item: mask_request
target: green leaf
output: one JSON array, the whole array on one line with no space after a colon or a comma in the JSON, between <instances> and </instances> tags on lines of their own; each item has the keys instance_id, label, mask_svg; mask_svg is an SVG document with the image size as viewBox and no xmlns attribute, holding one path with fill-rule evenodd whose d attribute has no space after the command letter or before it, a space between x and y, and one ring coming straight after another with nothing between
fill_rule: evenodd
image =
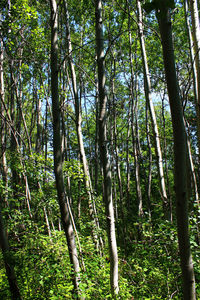
<instances>
[{"instance_id":1,"label":"green leaf","mask_svg":"<svg viewBox=\"0 0 200 300\"><path fill-rule=\"evenodd\" d=\"M39 282L41 286L44 286L44 284L43 280L40 280Z\"/></svg>"}]
</instances>

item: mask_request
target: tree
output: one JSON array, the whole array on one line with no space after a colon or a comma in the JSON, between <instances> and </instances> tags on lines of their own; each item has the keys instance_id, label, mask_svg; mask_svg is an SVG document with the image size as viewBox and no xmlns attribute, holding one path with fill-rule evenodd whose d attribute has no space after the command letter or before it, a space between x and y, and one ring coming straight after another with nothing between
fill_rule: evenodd
<instances>
[{"instance_id":1,"label":"tree","mask_svg":"<svg viewBox=\"0 0 200 300\"><path fill-rule=\"evenodd\" d=\"M95 0L95 11L96 33L96 48L97 56L98 78L98 82L99 110L99 148L101 161L103 169L104 183L104 199L105 205L107 226L108 238L110 257L110 278L111 290L113 295L117 295L119 291L118 282L118 261L117 246L115 232L115 227L114 212L112 194L112 182L110 165L109 160L107 147L106 124L106 108L107 98L105 88L105 84L106 76L105 78L104 55L103 35L102 20L102 5L101 0Z\"/></svg>"},{"instance_id":2,"label":"tree","mask_svg":"<svg viewBox=\"0 0 200 300\"><path fill-rule=\"evenodd\" d=\"M73 277L74 287L77 295L81 294L79 288L80 280L80 268L73 229L70 218L69 209L69 203L67 199L64 183L62 163L61 139L60 118L60 106L59 102L58 81L58 8L57 4L55 0L50 0L51 12L51 84L52 102L53 124L53 139L54 161L54 169L56 180L56 185L61 215L62 222L66 237L68 246L71 263L73 267L74 271Z\"/></svg>"},{"instance_id":3,"label":"tree","mask_svg":"<svg viewBox=\"0 0 200 300\"><path fill-rule=\"evenodd\" d=\"M139 0L137 0L138 23L138 28L139 32L140 42L142 57L144 73L144 84L145 96L148 107L150 114L153 131L153 136L155 149L156 153L157 167L159 176L160 190L163 203L163 208L165 217L168 219L172 219L172 216L170 210L169 203L166 190L163 163L162 153L160 140L157 123L155 111L152 99L151 92L151 84L150 79L149 70L145 45L143 29L143 21L142 14L141 5Z\"/></svg>"},{"instance_id":4,"label":"tree","mask_svg":"<svg viewBox=\"0 0 200 300\"><path fill-rule=\"evenodd\" d=\"M198 4L196 0L185 0L185 2L189 2L190 12L191 10L192 30L192 34L193 44L191 47L191 51L193 51L192 59L194 59L194 61L192 61L193 68L194 86L196 99L196 103L197 123L197 134L198 138L199 158L199 163L200 161L200 55L199 51L200 47L200 24L199 19Z\"/></svg>"},{"instance_id":5,"label":"tree","mask_svg":"<svg viewBox=\"0 0 200 300\"><path fill-rule=\"evenodd\" d=\"M180 98L178 82L176 74L174 52L173 50L172 33L170 12L169 8L172 8L174 4L172 0L172 5L164 4L162 0L156 4L159 5L156 11L156 15L158 20L161 37L165 72L167 86L169 99L172 118L174 145L174 170L175 174L174 176L176 199L176 209L178 233L179 248L183 282L183 293L184 299L196 299L195 288L195 281L193 265L190 247L189 231L188 226L188 202L187 179L187 145L186 134L183 117L183 111Z\"/></svg>"},{"instance_id":6,"label":"tree","mask_svg":"<svg viewBox=\"0 0 200 300\"><path fill-rule=\"evenodd\" d=\"M0 209L0 245L2 250L4 262L8 279L10 288L11 295L11 299L14 300L21 300L20 291L17 284L16 277L12 260L12 256L9 248L8 241L6 233L3 222L3 219L1 211L2 207L2 203Z\"/></svg>"},{"instance_id":7,"label":"tree","mask_svg":"<svg viewBox=\"0 0 200 300\"><path fill-rule=\"evenodd\" d=\"M101 252L103 246L102 242L102 238L98 236L97 232L100 228L99 227L99 223L96 210L94 198L94 193L90 174L89 167L86 155L83 141L82 126L81 102L79 99L75 69L72 59L72 47L70 31L69 16L67 2L67 0L65 0L64 5L66 25L66 37L67 45L68 61L71 74L73 90L74 104L75 108L76 128L80 155L83 166L85 186L88 197L89 211L91 219L93 223L92 233L93 237L96 247L97 251Z\"/></svg>"}]
</instances>

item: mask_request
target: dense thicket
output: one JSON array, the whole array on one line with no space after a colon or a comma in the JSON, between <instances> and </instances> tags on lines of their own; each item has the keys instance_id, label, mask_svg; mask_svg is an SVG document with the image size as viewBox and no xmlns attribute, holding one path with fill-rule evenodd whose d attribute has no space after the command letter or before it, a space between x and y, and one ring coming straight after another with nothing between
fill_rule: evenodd
<instances>
[{"instance_id":1,"label":"dense thicket","mask_svg":"<svg viewBox=\"0 0 200 300\"><path fill-rule=\"evenodd\" d=\"M199 145L199 25L198 1L133 1L125 0L91 1L53 0L49 1L25 0L3 0L0 4L0 244L0 299L70 299L74 298L89 299L198 299L200 295L200 223L199 194L200 190Z\"/></svg>"}]
</instances>

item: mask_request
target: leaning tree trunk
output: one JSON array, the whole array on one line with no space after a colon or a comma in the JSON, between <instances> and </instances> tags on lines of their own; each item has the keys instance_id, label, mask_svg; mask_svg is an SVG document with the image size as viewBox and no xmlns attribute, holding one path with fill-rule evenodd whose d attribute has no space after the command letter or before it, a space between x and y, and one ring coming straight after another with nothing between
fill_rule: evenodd
<instances>
[{"instance_id":1,"label":"leaning tree trunk","mask_svg":"<svg viewBox=\"0 0 200 300\"><path fill-rule=\"evenodd\" d=\"M69 251L70 260L74 270L74 275L73 281L75 290L78 298L80 294L79 286L80 280L80 270L78 256L73 229L70 218L69 211L69 203L67 203L67 200L64 183L62 163L61 137L60 126L60 110L58 88L58 14L57 12L58 8L55 0L50 0L51 12L51 84L52 102L53 124L53 138L54 160L54 171L56 179L56 185L61 215L62 222L66 237Z\"/></svg>"},{"instance_id":2,"label":"leaning tree trunk","mask_svg":"<svg viewBox=\"0 0 200 300\"><path fill-rule=\"evenodd\" d=\"M103 37L102 14L102 5L101 0L95 0L95 9L96 31L96 47L97 55L98 77L98 81L99 103L100 106L99 111L99 145L100 157L103 169L104 185L104 199L106 212L108 237L110 256L110 281L112 294L114 295L118 294L119 290L118 283L118 259L116 238L115 229L114 210L113 206L112 191L112 186L111 171L109 159L107 146L106 127L106 106L107 100L105 88L105 79L104 52Z\"/></svg>"},{"instance_id":3,"label":"leaning tree trunk","mask_svg":"<svg viewBox=\"0 0 200 300\"><path fill-rule=\"evenodd\" d=\"M175 62L172 38L171 19L169 10L164 4L160 8L159 12L157 11L157 17L161 35L165 72L172 119L174 143L174 169L175 173L174 175L176 199L176 209L177 221L178 237L180 256L182 273L183 283L183 296L185 300L192 300L196 299L195 290L195 279L192 258L190 248L188 217L188 205L187 182L187 146L186 135L183 117L182 105L179 93L179 89L175 66Z\"/></svg>"},{"instance_id":4,"label":"leaning tree trunk","mask_svg":"<svg viewBox=\"0 0 200 300\"><path fill-rule=\"evenodd\" d=\"M155 147L157 166L159 178L161 197L162 197L164 214L167 219L170 219L169 210L169 205L166 190L164 172L163 165L163 161L161 148L159 135L157 121L151 94L151 86L147 58L144 38L143 25L142 14L141 5L139 0L137 0L138 22L138 26L139 34L141 49L143 65L144 75L144 81L145 97L148 105L151 118L152 127L153 131L153 135Z\"/></svg>"}]
</instances>

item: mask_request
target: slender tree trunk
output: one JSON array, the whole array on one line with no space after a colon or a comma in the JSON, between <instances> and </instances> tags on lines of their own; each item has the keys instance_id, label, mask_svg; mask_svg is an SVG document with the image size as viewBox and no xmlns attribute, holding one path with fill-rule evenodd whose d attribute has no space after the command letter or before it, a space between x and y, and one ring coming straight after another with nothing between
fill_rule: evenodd
<instances>
[{"instance_id":1,"label":"slender tree trunk","mask_svg":"<svg viewBox=\"0 0 200 300\"><path fill-rule=\"evenodd\" d=\"M187 136L186 134L187 144L188 157L189 165L189 170L190 168L192 182L195 199L195 202L198 206L198 208L200 204L199 201L199 197L197 181L196 177L195 168L194 166L192 154L190 140L189 132L188 132ZM185 128L187 128L188 130L189 131L189 127L186 120L184 119Z\"/></svg>"},{"instance_id":2,"label":"slender tree trunk","mask_svg":"<svg viewBox=\"0 0 200 300\"><path fill-rule=\"evenodd\" d=\"M130 211L130 168L129 147L130 131L130 107L131 99L129 99L129 103L128 114L127 118L128 118L127 136L126 145L126 163L127 175L126 190L127 200L126 204L127 208L127 211Z\"/></svg>"},{"instance_id":3,"label":"slender tree trunk","mask_svg":"<svg viewBox=\"0 0 200 300\"><path fill-rule=\"evenodd\" d=\"M17 283L15 274L14 269L13 263L11 259L11 254L9 248L7 236L4 227L3 220L1 212L1 206L0 209L0 245L2 250L3 258L6 270L6 272L9 283L11 295L11 299L14 300L20 300L21 298L19 289Z\"/></svg>"},{"instance_id":4,"label":"slender tree trunk","mask_svg":"<svg viewBox=\"0 0 200 300\"><path fill-rule=\"evenodd\" d=\"M56 180L56 185L61 215L61 218L67 241L69 252L70 260L74 270L73 280L76 293L79 298L80 292L79 288L80 278L80 269L77 250L76 246L75 241L74 233L70 218L69 211L69 204L67 201L64 183L62 164L61 138L60 125L60 110L58 88L58 9L57 4L55 0L50 0L51 12L51 85L52 101L53 123L53 138L54 160L54 169Z\"/></svg>"},{"instance_id":5,"label":"slender tree trunk","mask_svg":"<svg viewBox=\"0 0 200 300\"><path fill-rule=\"evenodd\" d=\"M123 200L123 195L122 182L120 165L119 158L118 140L117 135L117 118L116 105L117 105L115 97L115 85L114 80L116 75L115 72L115 59L113 56L113 73L111 81L111 89L112 101L111 105L112 109L111 110L112 112L110 117L111 121L110 120L111 126L112 136L111 141L112 139L114 143L113 148L113 154L114 152L113 159L115 160L114 164L116 168L117 174L117 179L119 190L119 211L123 226L122 230L121 230L124 242L124 247L125 245L125 230L126 232L125 225L124 215Z\"/></svg>"},{"instance_id":6,"label":"slender tree trunk","mask_svg":"<svg viewBox=\"0 0 200 300\"><path fill-rule=\"evenodd\" d=\"M47 102L46 100L45 111L45 115L44 132L44 155L45 159L44 168L43 181L43 183L44 185L47 179L47 166L48 150L48 133L47 129L48 117L48 107Z\"/></svg>"},{"instance_id":7,"label":"slender tree trunk","mask_svg":"<svg viewBox=\"0 0 200 300\"><path fill-rule=\"evenodd\" d=\"M106 130L110 132L108 134L110 138L110 146L109 144L110 152L110 162L111 174L113 174L112 179L112 196L114 209L116 225L118 239L120 236L121 227L118 227L118 217L120 213L118 209L119 203L117 196L117 181L115 169L115 161L114 156L115 158L114 149L114 139L113 134L112 121L108 122L108 118L107 117L107 122L109 126L110 127ZM103 190L104 192L104 187ZM102 170L103 172L103 169Z\"/></svg>"},{"instance_id":8,"label":"slender tree trunk","mask_svg":"<svg viewBox=\"0 0 200 300\"><path fill-rule=\"evenodd\" d=\"M52 235L51 232L51 228L50 227L48 215L46 209L45 205L43 208L45 220L47 228L48 234L51 240Z\"/></svg>"},{"instance_id":9,"label":"slender tree trunk","mask_svg":"<svg viewBox=\"0 0 200 300\"><path fill-rule=\"evenodd\" d=\"M4 70L3 66L4 56L3 46L3 42L0 38L0 154L0 169L2 176L3 181L5 190L5 194L3 198L3 199L7 207L8 205L7 197L8 177L8 171L6 157L6 124L4 112L4 107L3 103L5 103L4 100L5 89L4 88ZM0 16L0 21L1 19L1 14Z\"/></svg>"},{"instance_id":10,"label":"slender tree trunk","mask_svg":"<svg viewBox=\"0 0 200 300\"><path fill-rule=\"evenodd\" d=\"M18 141L17 137L17 133L19 134L17 131L15 122L16 116L16 112L14 92L14 82L12 74L13 72L13 60L10 60L9 64L10 74L10 92L9 90L10 98L10 123L12 127L11 130L10 146L11 160L10 164L11 174L11 184L13 192L13 196L17 199L19 197L18 190L19 183L20 179L18 173L16 169L15 162L17 145Z\"/></svg>"},{"instance_id":11,"label":"slender tree trunk","mask_svg":"<svg viewBox=\"0 0 200 300\"><path fill-rule=\"evenodd\" d=\"M197 135L198 139L199 157L199 165L200 163L200 27L199 16L197 0L184 0L188 2L189 2L190 12L191 10L192 28L193 47L194 61L194 67L193 71L194 79L194 85L196 89L196 102L197 122Z\"/></svg>"},{"instance_id":12,"label":"slender tree trunk","mask_svg":"<svg viewBox=\"0 0 200 300\"><path fill-rule=\"evenodd\" d=\"M73 202L72 200L71 185L70 177L68 175L67 178L67 195L70 206L69 207L69 212L71 220L71 221L75 234L77 240L77 244L80 257L81 266L83 271L86 271L83 259L81 246L79 236L77 231L73 214L74 214L71 208L71 206ZM63 148L63 152L62 150L63 155L61 156L63 156L62 160L69 161L68 159L67 150L67 139L64 120L64 114L62 109L61 113L61 117L62 121L61 120L62 126L62 130ZM80 217L79 215L78 213L78 217ZM79 214L79 211L78 212Z\"/></svg>"},{"instance_id":13,"label":"slender tree trunk","mask_svg":"<svg viewBox=\"0 0 200 300\"><path fill-rule=\"evenodd\" d=\"M98 125L98 121L99 107L98 90L98 88L96 88L95 107L96 105L96 123L95 140L95 190L97 194L98 192L98 187L99 171L99 155L98 138L99 132Z\"/></svg>"},{"instance_id":14,"label":"slender tree trunk","mask_svg":"<svg viewBox=\"0 0 200 300\"><path fill-rule=\"evenodd\" d=\"M11 152L11 160L10 167L12 175L12 182L13 194L16 199L20 197L18 193L19 191L18 187L21 183L20 182L21 179L23 179L25 186L26 202L30 218L32 218L32 215L30 205L31 196L29 188L28 179L26 175L24 164L21 157L19 141L20 137L19 132L16 131L13 125L15 121L11 118L12 114L10 115L7 109L5 104L4 97L1 97L1 104L3 104L3 108L5 109L7 116L11 130L11 144L10 148ZM21 175L16 168L16 159L18 162L18 166L19 164L22 168ZM13 92L11 87L11 97ZM11 73L12 75L12 71L11 69ZM11 113L13 113L12 111L11 109ZM18 139L17 137L18 134ZM4 163L5 165L5 160Z\"/></svg>"},{"instance_id":15,"label":"slender tree trunk","mask_svg":"<svg viewBox=\"0 0 200 300\"><path fill-rule=\"evenodd\" d=\"M176 207L177 221L178 237L180 256L182 273L183 283L183 296L185 300L192 300L196 299L195 288L195 279L192 258L190 248L190 244L188 222L188 205L187 182L187 146L186 135L183 117L182 105L179 93L179 89L175 66L175 62L172 38L171 19L169 9L163 5L160 10L156 15L158 20L161 35L165 72L172 119L174 142L174 167L175 175L174 173L176 200Z\"/></svg>"},{"instance_id":16,"label":"slender tree trunk","mask_svg":"<svg viewBox=\"0 0 200 300\"><path fill-rule=\"evenodd\" d=\"M198 63L195 58L195 51L193 43L192 32L191 32L189 16L188 0L185 0L184 2L185 16L186 24L188 35L189 43L190 55L192 67L193 83L193 87L195 100L197 116L197 135L198 137L200 132L199 127L198 108L197 102L198 100L198 78L197 74L199 73L199 70L196 70L196 67L195 67ZM197 187L197 194L198 192L198 185ZM199 143L199 138L198 140L198 145ZM189 148L189 145L188 146ZM200 163L200 160L199 161Z\"/></svg>"},{"instance_id":17,"label":"slender tree trunk","mask_svg":"<svg viewBox=\"0 0 200 300\"><path fill-rule=\"evenodd\" d=\"M135 169L135 177L136 189L138 204L138 212L139 220L143 214L143 207L142 209L143 203L142 194L140 180L140 168L138 156L139 152L140 152L139 147L138 131L137 114L137 96L136 85L134 82L133 58L132 49L132 37L130 27L130 13L129 15L128 25L129 35L129 61L131 73L130 90L131 98L130 102L131 110L130 115L131 113L131 126L133 153L134 159L135 165L134 163ZM138 231L140 236L140 228ZM130 11L130 7L128 6L129 11Z\"/></svg>"},{"instance_id":18,"label":"slender tree trunk","mask_svg":"<svg viewBox=\"0 0 200 300\"><path fill-rule=\"evenodd\" d=\"M148 108L146 103L146 129L147 137L148 155L148 169L147 192L147 203L149 215L150 220L151 218L151 192L152 174L152 156L151 143L150 134L148 112L149 114Z\"/></svg>"},{"instance_id":19,"label":"slender tree trunk","mask_svg":"<svg viewBox=\"0 0 200 300\"><path fill-rule=\"evenodd\" d=\"M141 187L140 180L140 174L139 155L140 150L139 149L137 133L138 130L137 125L137 99L135 99L135 103L134 105L134 101L132 96L131 115L132 115L131 120L132 137L133 143L133 151L135 166L135 173L136 189L138 201L138 214L139 218L141 218L143 214L143 203Z\"/></svg>"},{"instance_id":20,"label":"slender tree trunk","mask_svg":"<svg viewBox=\"0 0 200 300\"><path fill-rule=\"evenodd\" d=\"M143 23L141 5L139 0L137 0L138 23L139 34L143 64L144 76L144 81L145 97L148 105L151 118L154 140L156 156L158 173L159 176L160 190L163 203L163 207L165 218L169 219L170 218L169 213L169 205L166 191L164 174L163 163L162 153L161 148L159 135L157 122L156 120L156 116L152 99L151 94L151 86L147 58L144 38L143 27Z\"/></svg>"},{"instance_id":21,"label":"slender tree trunk","mask_svg":"<svg viewBox=\"0 0 200 300\"><path fill-rule=\"evenodd\" d=\"M71 73L74 99L76 119L76 127L80 154L83 165L84 176L86 191L88 196L89 212L91 219L93 223L92 233L93 237L96 247L97 251L101 252L103 245L102 238L98 236L97 231L100 228L96 210L96 207L94 199L94 195L88 163L86 155L83 141L82 128L82 120L81 107L78 93L76 75L74 65L72 61L72 50L70 30L69 19L68 9L67 4L67 0L65 0L64 5L66 20L67 43L68 56L68 60Z\"/></svg>"},{"instance_id":22,"label":"slender tree trunk","mask_svg":"<svg viewBox=\"0 0 200 300\"><path fill-rule=\"evenodd\" d=\"M3 219L1 211L2 207L6 204L8 207L7 197L7 193L6 191L5 196L1 195L0 198L0 246L2 250L3 258L6 270L7 277L9 282L11 297L12 300L16 300L21 299L20 292L17 284L16 277L9 247L8 243L8 239L6 233L3 222ZM4 59L3 50L3 43L1 39L0 44L1 47L0 52L0 109L1 117L0 115L1 123L0 121L1 130L0 134L1 152L1 171L5 189L7 189L8 182L7 169L5 150L6 149L5 130L4 109L5 109L4 92L4 74L3 63Z\"/></svg>"},{"instance_id":23,"label":"slender tree trunk","mask_svg":"<svg viewBox=\"0 0 200 300\"><path fill-rule=\"evenodd\" d=\"M105 88L105 84L104 47L103 43L102 10L102 5L101 0L95 0L95 10L96 32L96 47L97 55L98 77L99 102L100 106L99 117L99 148L101 161L103 169L104 183L104 197L106 213L108 238L110 255L110 281L112 294L114 295L118 294L119 290L118 281L118 259L116 238L115 229L114 210L113 206L112 191L112 186L111 171L108 152L107 145L108 143L106 135L106 106L107 100Z\"/></svg>"},{"instance_id":24,"label":"slender tree trunk","mask_svg":"<svg viewBox=\"0 0 200 300\"><path fill-rule=\"evenodd\" d=\"M37 127L36 144L36 151L39 155L41 153L42 147L42 132L41 115L41 101L40 97L37 97L37 92L36 95L36 105L37 121Z\"/></svg>"},{"instance_id":25,"label":"slender tree trunk","mask_svg":"<svg viewBox=\"0 0 200 300\"><path fill-rule=\"evenodd\" d=\"M68 155L68 143L66 131L64 117L64 113L62 109L61 113L62 125L62 134L63 150L63 156L62 154L63 158L63 161L69 162ZM69 200L71 206L73 202L73 201L71 189L71 183L70 176L67 175L67 193Z\"/></svg>"},{"instance_id":26,"label":"slender tree trunk","mask_svg":"<svg viewBox=\"0 0 200 300\"><path fill-rule=\"evenodd\" d=\"M112 56L111 65L111 70L114 72L111 76L110 89L110 97L108 106L109 108L109 115L107 118L107 123L109 124L110 140L110 151L111 159L110 157L111 174L113 174L112 187L113 204L115 208L115 219L117 222L117 233L118 239L122 242L124 250L126 251L126 227L124 215L123 198L122 181L121 176L121 172L119 158L118 140L117 133L117 116L116 107L117 103L115 97L115 82L114 84L115 76L115 59L113 54ZM117 221L120 220L120 222Z\"/></svg>"},{"instance_id":27,"label":"slender tree trunk","mask_svg":"<svg viewBox=\"0 0 200 300\"><path fill-rule=\"evenodd\" d=\"M167 192L169 201L170 209L170 221L173 222L172 204L172 198L170 186L169 177L168 165L167 156L167 144L166 135L165 114L164 103L165 93L162 98L162 117L163 123L162 123L164 134L164 138L163 136L164 142L164 147L163 145L164 154L165 170L166 174Z\"/></svg>"}]
</instances>

